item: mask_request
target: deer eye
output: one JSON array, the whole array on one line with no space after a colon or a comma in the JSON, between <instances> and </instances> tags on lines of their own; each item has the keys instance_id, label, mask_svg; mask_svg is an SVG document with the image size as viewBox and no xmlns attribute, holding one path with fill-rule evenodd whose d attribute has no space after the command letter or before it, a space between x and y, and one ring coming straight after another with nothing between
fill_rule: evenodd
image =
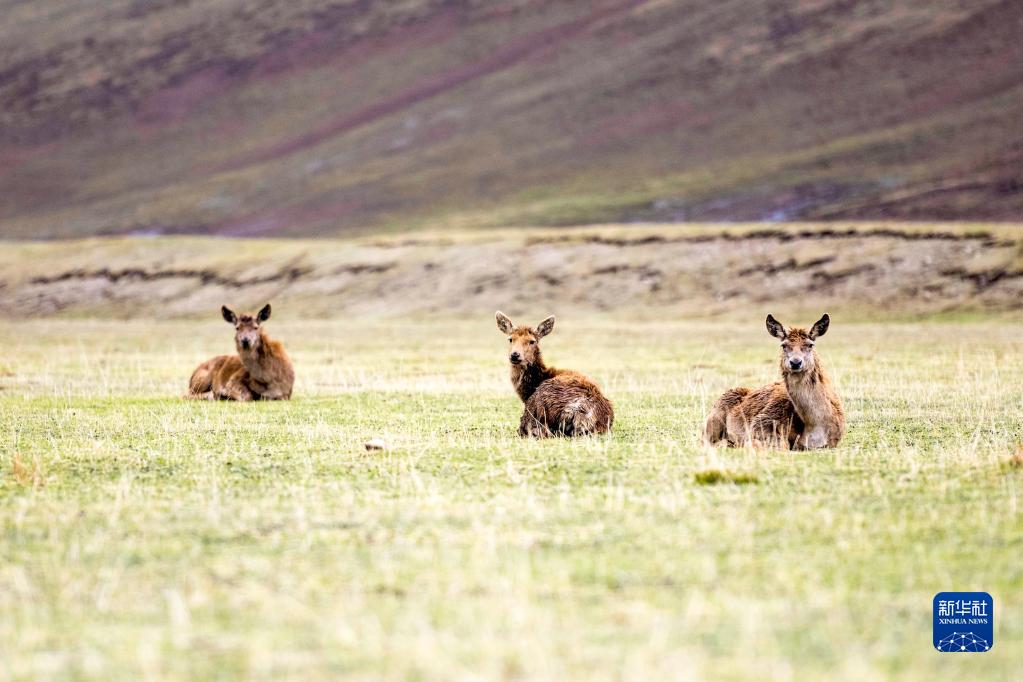
<instances>
[{"instance_id":1,"label":"deer eye","mask_svg":"<svg viewBox=\"0 0 1023 682\"><path fill-rule=\"evenodd\" d=\"M508 341L509 343L512 342L512 338L510 337L508 337Z\"/></svg>"},{"instance_id":2,"label":"deer eye","mask_svg":"<svg viewBox=\"0 0 1023 682\"><path fill-rule=\"evenodd\" d=\"M530 340L530 345L534 345L536 344L536 340Z\"/></svg>"}]
</instances>

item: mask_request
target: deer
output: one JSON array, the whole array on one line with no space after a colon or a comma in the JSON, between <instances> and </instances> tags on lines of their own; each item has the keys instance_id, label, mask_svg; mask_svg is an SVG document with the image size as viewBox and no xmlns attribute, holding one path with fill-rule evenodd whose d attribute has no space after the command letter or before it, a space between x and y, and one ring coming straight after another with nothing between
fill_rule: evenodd
<instances>
[{"instance_id":1,"label":"deer","mask_svg":"<svg viewBox=\"0 0 1023 682\"><path fill-rule=\"evenodd\" d=\"M294 379L294 367L281 342L270 339L261 325L270 318L271 308L269 302L257 314L245 313L238 315L225 305L221 308L223 319L235 327L235 338L236 354L217 356L199 365L191 375L188 392L185 397L190 399L247 401L260 400L287 400L291 398Z\"/></svg>"},{"instance_id":2,"label":"deer","mask_svg":"<svg viewBox=\"0 0 1023 682\"><path fill-rule=\"evenodd\" d=\"M766 326L769 333L780 341L780 365L782 380L753 390L743 387L729 389L715 403L705 425L704 441L709 444L760 448L806 450L835 447L844 436L846 425L843 407L815 348L816 340L827 332L831 319L826 313L809 329L795 327L787 328L769 314L766 319Z\"/></svg>"},{"instance_id":3,"label":"deer","mask_svg":"<svg viewBox=\"0 0 1023 682\"><path fill-rule=\"evenodd\" d=\"M524 405L518 433L520 437L582 436L610 432L614 420L613 406L593 381L578 372L550 367L545 364L538 342L553 331L555 322L553 314L546 318L535 327L517 326L502 312L496 311L497 329L508 335L510 374L512 385Z\"/></svg>"}]
</instances>

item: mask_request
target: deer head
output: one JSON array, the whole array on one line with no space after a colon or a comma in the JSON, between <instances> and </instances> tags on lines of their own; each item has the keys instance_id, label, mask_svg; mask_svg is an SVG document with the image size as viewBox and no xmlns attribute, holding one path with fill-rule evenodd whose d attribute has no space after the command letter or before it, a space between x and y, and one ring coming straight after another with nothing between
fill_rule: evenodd
<instances>
[{"instance_id":1,"label":"deer head","mask_svg":"<svg viewBox=\"0 0 1023 682\"><path fill-rule=\"evenodd\" d=\"M812 371L815 367L818 359L814 348L816 339L827 332L830 322L829 314L824 314L809 330L797 327L787 328L769 314L766 320L766 326L769 333L781 342L781 366L783 373L798 373Z\"/></svg>"},{"instance_id":2,"label":"deer head","mask_svg":"<svg viewBox=\"0 0 1023 682\"><path fill-rule=\"evenodd\" d=\"M509 362L514 366L528 366L538 363L541 359L539 340L553 331L555 320L553 315L546 318L535 327L520 326L516 327L510 319L501 312L497 310L496 317L498 329L507 335L509 346Z\"/></svg>"},{"instance_id":3,"label":"deer head","mask_svg":"<svg viewBox=\"0 0 1023 682\"><path fill-rule=\"evenodd\" d=\"M261 324L270 318L271 310L270 304L266 304L257 314L245 313L238 315L226 306L222 306L222 314L225 320L234 326L236 331L235 336L236 348L240 354L259 350L263 340L261 328Z\"/></svg>"}]
</instances>

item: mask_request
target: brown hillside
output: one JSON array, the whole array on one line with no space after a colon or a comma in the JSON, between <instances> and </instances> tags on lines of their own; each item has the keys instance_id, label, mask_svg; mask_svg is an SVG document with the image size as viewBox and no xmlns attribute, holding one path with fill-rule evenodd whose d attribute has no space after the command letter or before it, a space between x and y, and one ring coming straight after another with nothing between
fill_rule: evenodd
<instances>
[{"instance_id":1,"label":"brown hillside","mask_svg":"<svg viewBox=\"0 0 1023 682\"><path fill-rule=\"evenodd\" d=\"M323 2L116 0L97 3L0 1L0 234L9 237L53 237L129 233L184 233L260 236L330 235L421 226L480 226L624 221L840 219L858 218L1017 219L1023 216L1023 3L1007 0L936 3L929 0L805 0L786 2L628 0Z\"/></svg>"}]
</instances>

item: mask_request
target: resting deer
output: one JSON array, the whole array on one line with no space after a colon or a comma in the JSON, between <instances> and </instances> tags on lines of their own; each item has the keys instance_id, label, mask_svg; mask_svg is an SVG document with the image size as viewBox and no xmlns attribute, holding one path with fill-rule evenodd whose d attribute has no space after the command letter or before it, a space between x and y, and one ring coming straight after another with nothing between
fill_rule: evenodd
<instances>
[{"instance_id":1,"label":"resting deer","mask_svg":"<svg viewBox=\"0 0 1023 682\"><path fill-rule=\"evenodd\" d=\"M237 315L226 306L222 306L222 314L225 320L235 326L235 343L238 354L217 356L201 364L191 376L187 398L214 400L220 399L241 401L290 399L294 380L294 368L281 342L270 339L260 325L270 318L271 308L268 303L256 315L248 314Z\"/></svg>"},{"instance_id":2,"label":"resting deer","mask_svg":"<svg viewBox=\"0 0 1023 682\"><path fill-rule=\"evenodd\" d=\"M814 348L816 339L826 334L831 318L826 314L808 330L801 328L786 328L771 315L767 315L766 324L769 333L781 341L780 362L782 381L753 390L742 387L726 391L715 404L707 420L704 437L706 442L714 445L724 442L731 446L748 446L781 449L813 449L836 446L844 435L845 417L841 403Z\"/></svg>"},{"instance_id":3,"label":"resting deer","mask_svg":"<svg viewBox=\"0 0 1023 682\"><path fill-rule=\"evenodd\" d=\"M548 367L543 360L538 341L553 331L555 320L554 315L547 318L534 328L524 326L516 327L506 315L498 311L496 315L498 329L508 335L510 371L512 384L525 406L520 422L519 435L524 437L575 436L609 432L614 418L612 403L603 395L595 383L585 376L576 372Z\"/></svg>"}]
</instances>

